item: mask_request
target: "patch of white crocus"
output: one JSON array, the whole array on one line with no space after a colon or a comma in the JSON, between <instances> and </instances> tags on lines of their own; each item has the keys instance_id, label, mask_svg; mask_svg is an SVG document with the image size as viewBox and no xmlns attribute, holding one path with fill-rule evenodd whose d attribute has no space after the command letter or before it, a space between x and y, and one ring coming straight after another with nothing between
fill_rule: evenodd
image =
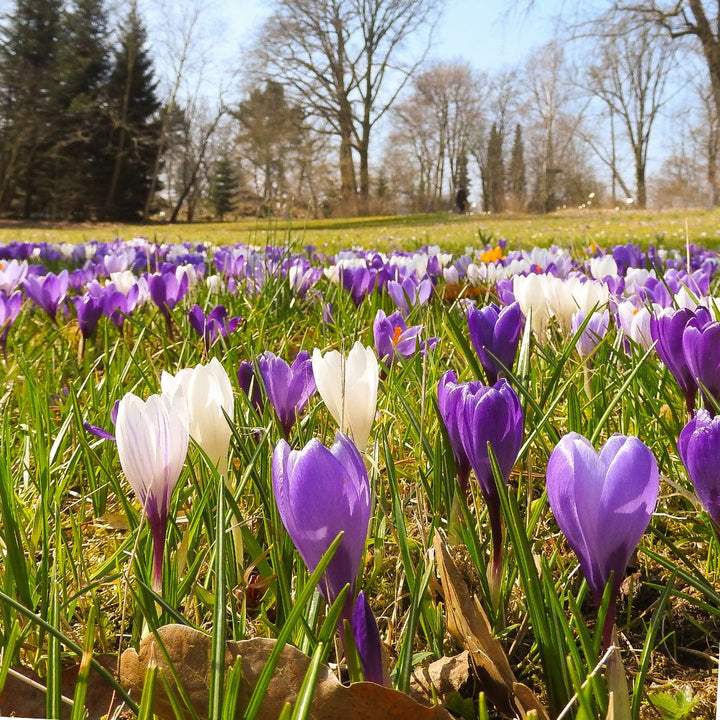
<instances>
[{"instance_id":1,"label":"patch of white crocus","mask_svg":"<svg viewBox=\"0 0 720 720\"><path fill-rule=\"evenodd\" d=\"M364 347L358 340L346 357L335 350L323 354L316 348L313 352L312 361L313 373L318 391L329 411L344 433L349 435L359 450L364 450L367 445L371 427L375 417L379 376L377 356L371 347Z\"/></svg>"},{"instance_id":2,"label":"patch of white crocus","mask_svg":"<svg viewBox=\"0 0 720 720\"><path fill-rule=\"evenodd\" d=\"M231 429L228 419L232 422L234 415L234 401L231 383L226 371L216 358L212 358L208 364L180 370L174 377L163 370L161 380L162 392L171 394L180 386L186 404L190 436L199 445L222 474L226 472L227 459L231 435Z\"/></svg>"}]
</instances>

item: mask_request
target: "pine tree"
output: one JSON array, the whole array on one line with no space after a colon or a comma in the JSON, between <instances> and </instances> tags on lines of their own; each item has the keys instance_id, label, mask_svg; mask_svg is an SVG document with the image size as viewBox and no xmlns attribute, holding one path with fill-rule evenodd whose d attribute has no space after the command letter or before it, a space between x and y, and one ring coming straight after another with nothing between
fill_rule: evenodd
<instances>
[{"instance_id":1,"label":"pine tree","mask_svg":"<svg viewBox=\"0 0 720 720\"><path fill-rule=\"evenodd\" d=\"M109 101L113 122L113 129L109 139L112 168L104 204L104 217L116 219L134 219L142 215L150 183L150 178L157 149L160 125L158 117L159 103L156 96L157 84L153 77L152 62L146 47L146 32L138 11L137 4L133 2L124 26L125 30L115 55L108 89Z\"/></svg>"},{"instance_id":2,"label":"pine tree","mask_svg":"<svg viewBox=\"0 0 720 720\"><path fill-rule=\"evenodd\" d=\"M55 147L57 173L54 190L56 207L61 217L77 219L97 217L102 209L110 179L112 166L107 154L108 138L112 130L111 121L106 109L110 62L105 8L103 0L76 0L73 8L66 14L64 23L66 39L59 53L60 81L60 98L63 114L58 120L63 132Z\"/></svg>"},{"instance_id":3,"label":"pine tree","mask_svg":"<svg viewBox=\"0 0 720 720\"><path fill-rule=\"evenodd\" d=\"M61 0L16 0L15 8L0 39L0 121L3 129L0 138L0 210L28 218L47 207L54 169L51 150L57 138L58 131L55 121L58 110L58 73L57 56L61 24Z\"/></svg>"},{"instance_id":4,"label":"pine tree","mask_svg":"<svg viewBox=\"0 0 720 720\"><path fill-rule=\"evenodd\" d=\"M515 131L514 140L511 153L511 158L509 172L509 184L516 210L523 210L525 207L527 194L526 171L524 159L524 151L521 126L517 123Z\"/></svg>"},{"instance_id":5,"label":"pine tree","mask_svg":"<svg viewBox=\"0 0 720 720\"><path fill-rule=\"evenodd\" d=\"M490 212L498 213L503 212L505 204L505 176L502 144L503 146L503 139L502 135L498 130L497 125L493 123L490 133L488 142L487 159L487 207Z\"/></svg>"},{"instance_id":6,"label":"pine tree","mask_svg":"<svg viewBox=\"0 0 720 720\"><path fill-rule=\"evenodd\" d=\"M235 205L235 196L238 190L238 181L232 161L226 154L219 158L215 164L210 183L209 192L209 200L217 218L222 221L225 214L234 209Z\"/></svg>"}]
</instances>

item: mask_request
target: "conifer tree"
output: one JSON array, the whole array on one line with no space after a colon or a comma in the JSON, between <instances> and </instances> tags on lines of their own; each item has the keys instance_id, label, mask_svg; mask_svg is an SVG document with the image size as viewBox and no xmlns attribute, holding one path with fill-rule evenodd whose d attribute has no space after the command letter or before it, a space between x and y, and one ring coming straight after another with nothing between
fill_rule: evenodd
<instances>
[{"instance_id":1,"label":"conifer tree","mask_svg":"<svg viewBox=\"0 0 720 720\"><path fill-rule=\"evenodd\" d=\"M511 156L509 172L509 178L510 190L512 194L516 210L522 210L525 206L527 194L526 171L524 157L524 151L521 126L518 123L516 126Z\"/></svg>"},{"instance_id":2,"label":"conifer tree","mask_svg":"<svg viewBox=\"0 0 720 720\"><path fill-rule=\"evenodd\" d=\"M219 158L215 164L210 183L209 192L209 200L217 218L221 221L224 219L224 215L234 209L235 205L235 196L238 190L238 181L232 161L226 154Z\"/></svg>"},{"instance_id":3,"label":"conifer tree","mask_svg":"<svg viewBox=\"0 0 720 720\"><path fill-rule=\"evenodd\" d=\"M61 25L61 0L16 0L15 8L0 38L0 119L2 126L0 141L0 210L28 218L47 207L54 169L50 150L57 138L58 127L55 123L58 107L58 69L57 56Z\"/></svg>"},{"instance_id":4,"label":"conifer tree","mask_svg":"<svg viewBox=\"0 0 720 720\"><path fill-rule=\"evenodd\" d=\"M116 219L133 219L142 215L150 183L150 178L157 149L160 125L158 115L160 104L156 96L157 83L154 79L152 63L146 47L146 31L138 11L137 4L133 2L124 25L124 32L114 58L108 90L113 129L109 141L112 168L104 204L104 217Z\"/></svg>"},{"instance_id":5,"label":"conifer tree","mask_svg":"<svg viewBox=\"0 0 720 720\"><path fill-rule=\"evenodd\" d=\"M103 0L75 0L74 5L64 17L64 40L59 52L61 116L57 119L63 130L54 150L57 173L54 185L55 205L61 216L76 219L97 217L102 209L112 170L111 160L108 156L108 141L112 128L107 109L107 90L110 68L106 14Z\"/></svg>"},{"instance_id":6,"label":"conifer tree","mask_svg":"<svg viewBox=\"0 0 720 720\"><path fill-rule=\"evenodd\" d=\"M487 161L487 209L491 212L498 213L503 212L505 205L505 176L503 156L503 138L497 127L496 123L493 123L488 140Z\"/></svg>"}]
</instances>

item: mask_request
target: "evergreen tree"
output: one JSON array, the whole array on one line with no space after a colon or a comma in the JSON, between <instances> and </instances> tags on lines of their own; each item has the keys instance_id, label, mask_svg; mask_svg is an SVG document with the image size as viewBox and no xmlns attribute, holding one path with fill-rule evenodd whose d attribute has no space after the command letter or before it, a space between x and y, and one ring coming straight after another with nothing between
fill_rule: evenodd
<instances>
[{"instance_id":1,"label":"evergreen tree","mask_svg":"<svg viewBox=\"0 0 720 720\"><path fill-rule=\"evenodd\" d=\"M154 160L156 156L160 125L158 117L159 103L156 96L157 84L153 76L152 62L146 47L146 32L136 5L133 1L124 28L124 32L114 58L110 80L108 85L109 105L114 126L109 139L111 173L104 204L104 217L116 219L134 219L142 215L150 183Z\"/></svg>"},{"instance_id":2,"label":"evergreen tree","mask_svg":"<svg viewBox=\"0 0 720 720\"><path fill-rule=\"evenodd\" d=\"M225 154L216 161L210 181L209 194L209 200L217 218L222 221L225 214L234 209L235 205L235 196L238 190L238 181L232 160Z\"/></svg>"},{"instance_id":3,"label":"evergreen tree","mask_svg":"<svg viewBox=\"0 0 720 720\"><path fill-rule=\"evenodd\" d=\"M107 154L108 138L112 130L111 120L107 112L107 86L110 68L106 15L103 0L77 0L65 17L65 39L59 53L60 79L60 101L63 112L57 123L62 125L62 135L55 147L57 173L54 185L55 206L61 216L76 219L97 217L102 209L110 179L112 166Z\"/></svg>"},{"instance_id":4,"label":"evergreen tree","mask_svg":"<svg viewBox=\"0 0 720 720\"><path fill-rule=\"evenodd\" d=\"M493 123L488 140L487 161L487 210L498 214L504 210L505 202L505 176L503 156L503 138L497 127L496 123Z\"/></svg>"},{"instance_id":5,"label":"evergreen tree","mask_svg":"<svg viewBox=\"0 0 720 720\"><path fill-rule=\"evenodd\" d=\"M55 123L58 109L58 69L57 56L61 26L61 0L16 0L15 8L0 38L0 119L2 126L0 141L0 210L27 218L42 211L48 204L54 168L51 150L57 139L58 128Z\"/></svg>"},{"instance_id":6,"label":"evergreen tree","mask_svg":"<svg viewBox=\"0 0 720 720\"><path fill-rule=\"evenodd\" d=\"M520 124L516 124L514 139L512 148L509 172L509 183L516 210L521 210L525 208L527 188L522 133Z\"/></svg>"}]
</instances>

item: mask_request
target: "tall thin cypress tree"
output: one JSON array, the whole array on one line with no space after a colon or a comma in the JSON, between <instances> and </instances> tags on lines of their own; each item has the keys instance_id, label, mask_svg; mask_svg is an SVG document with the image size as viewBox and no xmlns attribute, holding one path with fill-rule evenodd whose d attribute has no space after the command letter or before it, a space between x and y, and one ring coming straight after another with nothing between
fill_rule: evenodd
<instances>
[{"instance_id":1,"label":"tall thin cypress tree","mask_svg":"<svg viewBox=\"0 0 720 720\"><path fill-rule=\"evenodd\" d=\"M488 142L487 159L487 175L488 209L490 212L499 213L503 211L505 206L505 176L502 144L503 146L503 138L497 127L496 123L492 124Z\"/></svg>"},{"instance_id":2,"label":"tall thin cypress tree","mask_svg":"<svg viewBox=\"0 0 720 720\"><path fill-rule=\"evenodd\" d=\"M527 195L526 170L524 158L524 151L521 126L516 124L514 139L511 154L509 173L509 184L516 210L521 210L525 207Z\"/></svg>"}]
</instances>

